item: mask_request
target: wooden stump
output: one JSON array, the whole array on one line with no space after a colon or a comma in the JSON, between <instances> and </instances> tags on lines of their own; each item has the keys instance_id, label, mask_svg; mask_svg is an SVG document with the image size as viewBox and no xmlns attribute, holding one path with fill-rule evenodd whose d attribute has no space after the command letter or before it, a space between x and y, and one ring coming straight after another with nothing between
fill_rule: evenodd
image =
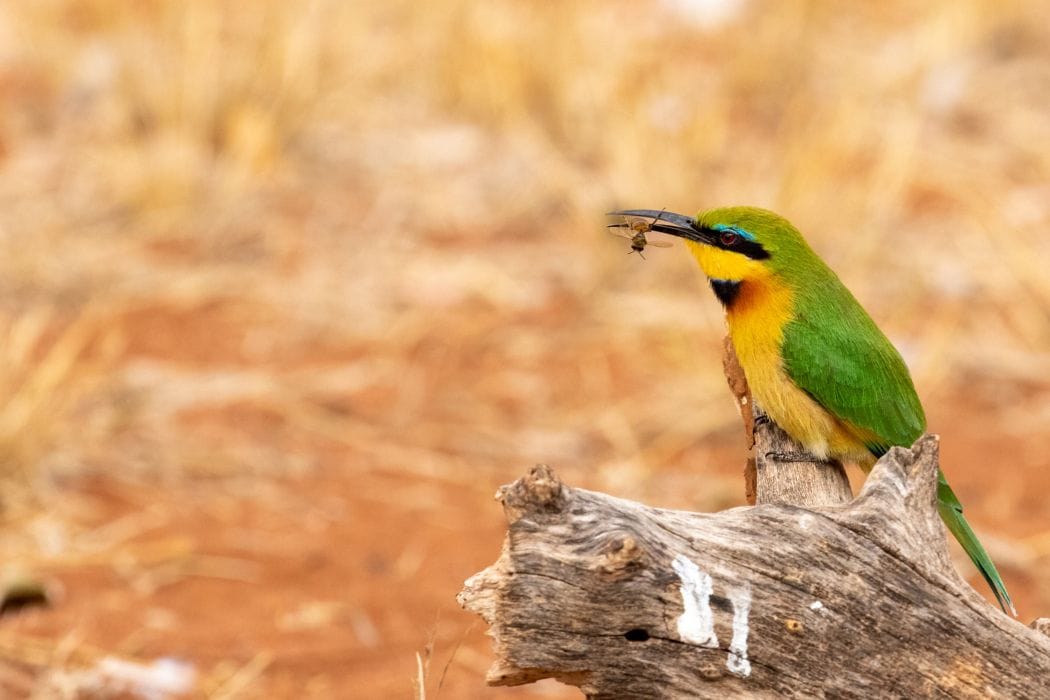
<instances>
[{"instance_id":1,"label":"wooden stump","mask_svg":"<svg viewBox=\"0 0 1050 700\"><path fill-rule=\"evenodd\" d=\"M780 504L737 508L713 515L657 509L564 485L543 465L498 493L511 526L499 561L467 581L459 603L482 616L491 627L497 659L487 678L491 685L515 685L553 676L595 698L814 697L1046 697L1050 682L1050 638L1011 619L979 597L952 569L936 505L937 437L926 436L912 449L894 448L875 467L859 496L848 505L804 508Z\"/></svg>"}]
</instances>

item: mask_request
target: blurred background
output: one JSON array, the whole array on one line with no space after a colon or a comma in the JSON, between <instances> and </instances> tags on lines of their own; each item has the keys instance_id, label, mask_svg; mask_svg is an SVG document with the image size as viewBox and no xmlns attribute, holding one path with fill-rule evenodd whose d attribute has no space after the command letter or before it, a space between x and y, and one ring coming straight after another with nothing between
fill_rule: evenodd
<instances>
[{"instance_id":1,"label":"blurred background","mask_svg":"<svg viewBox=\"0 0 1050 700\"><path fill-rule=\"evenodd\" d=\"M797 224L903 351L941 443L945 469L1015 598L1023 623L1050 612L1050 461L1044 441L1050 421L1050 10L1038 0L855 4L745 0L417 2L40 0L0 5L0 591L0 696L9 697L409 698L431 698L580 697L552 681L516 690L487 689L482 680L492 657L483 624L454 603L463 580L497 558L505 524L493 492L537 462L549 462L568 483L666 507L716 510L743 504L743 432L721 372L722 311L680 246L628 256L628 243L605 233L603 212L621 206L686 212L744 203L776 209ZM986 598L988 590L956 550L959 568Z\"/></svg>"}]
</instances>

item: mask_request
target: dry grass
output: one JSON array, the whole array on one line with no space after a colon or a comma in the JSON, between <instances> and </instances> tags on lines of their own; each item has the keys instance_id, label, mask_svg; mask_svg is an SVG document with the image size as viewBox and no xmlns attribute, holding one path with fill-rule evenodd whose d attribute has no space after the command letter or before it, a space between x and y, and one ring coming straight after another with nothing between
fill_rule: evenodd
<instances>
[{"instance_id":1,"label":"dry grass","mask_svg":"<svg viewBox=\"0 0 1050 700\"><path fill-rule=\"evenodd\" d=\"M33 495L34 490L46 489L47 485L36 480L42 463L56 469L55 457L60 460L63 438L76 422L75 408L102 383L103 374L119 350L119 338L109 332L92 309L84 309L71 321L63 321L52 307L35 306L0 320L0 396L6 397L0 405L0 487L0 494L7 495L1 505L8 516Z\"/></svg>"},{"instance_id":2,"label":"dry grass","mask_svg":"<svg viewBox=\"0 0 1050 700\"><path fill-rule=\"evenodd\" d=\"M304 505L268 480L312 474L335 452L360 479L361 501L447 523L457 516L434 506L434 493L453 486L479 499L529 461L550 460L572 480L671 505L698 505L686 485L697 465L723 459L736 434L717 359L722 320L685 256L656 250L644 264L603 231L602 212L621 205L689 211L744 202L777 209L798 224L902 348L946 446L972 439L952 421L958 396L987 412L981 429L1013 457L1017 474L992 483L974 466L959 467L977 519L1003 531L1001 552L1034 578L1050 573L1046 507L1029 499L1048 463L1035 438L1048 427L1050 359L1050 130L1045 97L1050 86L1050 11L1037 1L890 2L846 8L828 1L796 2L339 2L221 1L45 0L0 8L0 234L6 250L0 261L0 462L10 527L0 544L7 561L46 568L86 556L78 538L93 531L91 508L62 487L65 478L106 473L180 488L201 478L217 482L194 506L218 511L248 499L276 513ZM723 469L705 479L704 508L738 503L737 476ZM238 660L227 695L271 672L270 655ZM43 521L69 532L41 559ZM89 556L118 560L125 540L116 538ZM184 506L150 505L160 524ZM1036 584L1030 601L1050 603L1050 589Z\"/></svg>"}]
</instances>

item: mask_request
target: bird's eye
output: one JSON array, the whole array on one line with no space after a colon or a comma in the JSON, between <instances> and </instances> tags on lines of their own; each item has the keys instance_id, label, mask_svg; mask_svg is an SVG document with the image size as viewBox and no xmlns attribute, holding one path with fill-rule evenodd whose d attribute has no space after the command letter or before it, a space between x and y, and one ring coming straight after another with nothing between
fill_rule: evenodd
<instances>
[{"instance_id":1,"label":"bird's eye","mask_svg":"<svg viewBox=\"0 0 1050 700\"><path fill-rule=\"evenodd\" d=\"M738 239L738 234L732 231L727 230L720 233L720 242L725 246L731 246L735 244Z\"/></svg>"}]
</instances>

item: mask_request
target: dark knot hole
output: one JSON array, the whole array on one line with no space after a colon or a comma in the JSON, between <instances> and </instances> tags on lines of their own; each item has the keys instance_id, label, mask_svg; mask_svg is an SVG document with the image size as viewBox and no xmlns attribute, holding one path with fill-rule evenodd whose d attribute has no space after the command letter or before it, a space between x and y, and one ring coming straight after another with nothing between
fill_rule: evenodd
<instances>
[{"instance_id":1,"label":"dark knot hole","mask_svg":"<svg viewBox=\"0 0 1050 700\"><path fill-rule=\"evenodd\" d=\"M650 636L647 630L640 628L628 630L624 635L625 639L634 642L642 642L650 640Z\"/></svg>"}]
</instances>

